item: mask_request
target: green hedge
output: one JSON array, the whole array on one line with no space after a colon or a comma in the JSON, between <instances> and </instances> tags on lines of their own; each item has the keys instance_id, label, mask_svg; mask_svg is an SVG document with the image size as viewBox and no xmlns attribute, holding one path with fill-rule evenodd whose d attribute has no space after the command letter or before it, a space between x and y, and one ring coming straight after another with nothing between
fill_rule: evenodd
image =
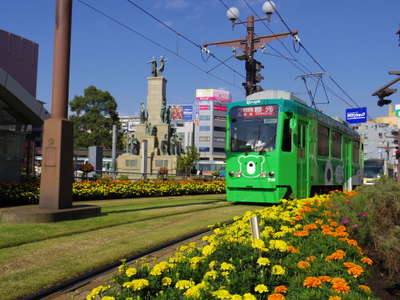
<instances>
[{"instance_id":1,"label":"green hedge","mask_svg":"<svg viewBox=\"0 0 400 300\"><path fill-rule=\"evenodd\" d=\"M220 180L208 181L187 180L181 181L151 181L147 180L131 181L117 181L77 182L73 184L73 201L92 200L129 198L142 197L165 196L191 195L200 194L225 193L225 182ZM0 206L10 206L26 204L37 204L39 200L39 193L40 187L38 183L28 183L12 184L0 183Z\"/></svg>"}]
</instances>

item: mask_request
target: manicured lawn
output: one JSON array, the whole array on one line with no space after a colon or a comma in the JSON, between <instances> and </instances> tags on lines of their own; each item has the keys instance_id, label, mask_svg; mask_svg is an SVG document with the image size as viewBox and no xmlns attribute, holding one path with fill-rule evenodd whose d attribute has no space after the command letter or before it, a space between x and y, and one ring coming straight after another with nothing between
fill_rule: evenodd
<instances>
[{"instance_id":1,"label":"manicured lawn","mask_svg":"<svg viewBox=\"0 0 400 300\"><path fill-rule=\"evenodd\" d=\"M0 299L13 299L36 292L43 288L50 287L63 280L68 279L103 265L111 263L135 253L190 233L222 221L230 220L233 216L240 215L247 210L259 208L257 206L233 205L224 201L225 195L200 195L190 196L134 199L85 202L100 205L104 215L95 218L47 224L0 224ZM215 202L210 205L206 202ZM159 206L168 206L163 208Z\"/></svg>"}]
</instances>

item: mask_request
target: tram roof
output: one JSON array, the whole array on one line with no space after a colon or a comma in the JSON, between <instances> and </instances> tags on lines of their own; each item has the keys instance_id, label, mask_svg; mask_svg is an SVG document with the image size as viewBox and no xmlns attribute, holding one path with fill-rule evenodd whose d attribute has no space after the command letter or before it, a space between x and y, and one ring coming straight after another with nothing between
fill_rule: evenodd
<instances>
[{"instance_id":1,"label":"tram roof","mask_svg":"<svg viewBox=\"0 0 400 300\"><path fill-rule=\"evenodd\" d=\"M260 101L266 100L270 100L272 101L277 100L277 104L279 104L280 100L284 100L284 107L289 110L294 108L301 113L306 115L313 114L313 119L316 119L329 127L337 129L355 138L359 138L359 134L354 130L348 126L348 124L343 121L337 120L309 106L306 102L299 98L294 95L290 92L281 90L266 90L264 91L258 92L250 95L246 97L246 101L231 102L229 105L230 108L235 106L242 105L250 105L265 104Z\"/></svg>"}]
</instances>

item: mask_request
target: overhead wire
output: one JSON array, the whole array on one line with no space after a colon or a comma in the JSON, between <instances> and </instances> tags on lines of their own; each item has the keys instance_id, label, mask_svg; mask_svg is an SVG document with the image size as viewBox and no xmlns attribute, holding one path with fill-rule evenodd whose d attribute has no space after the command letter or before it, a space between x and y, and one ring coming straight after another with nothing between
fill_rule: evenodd
<instances>
[{"instance_id":1,"label":"overhead wire","mask_svg":"<svg viewBox=\"0 0 400 300\"><path fill-rule=\"evenodd\" d=\"M299 41L299 45L305 52L314 62L316 64L320 67L323 72L327 72L327 71L310 52L301 41ZM331 75L329 77L332 82L341 90L352 103L358 107L360 107L360 106L344 89ZM291 29L288 24L278 10L274 4L274 11L278 16L280 20L289 31L291 31ZM273 5L271 1L272 0L268 0L271 4L272 5Z\"/></svg>"},{"instance_id":2,"label":"overhead wire","mask_svg":"<svg viewBox=\"0 0 400 300\"><path fill-rule=\"evenodd\" d=\"M200 49L201 50L203 50L203 47L199 44L195 42L183 34L179 32L152 14L132 0L127 0L128 4L129 3L150 17L154 20L168 29L194 46ZM223 65L225 66L233 72L245 78L245 76L234 69L232 67L228 65L212 53L208 54L215 59L221 64L218 65Z\"/></svg>"},{"instance_id":3,"label":"overhead wire","mask_svg":"<svg viewBox=\"0 0 400 300\"><path fill-rule=\"evenodd\" d=\"M157 46L174 55L193 67L208 75L225 83L236 88L242 88L236 85L235 85L228 81L213 74L208 72L199 66L193 63L178 53L172 50L157 42L138 31L134 29L130 26L111 16L107 14L101 10L82 0L77 1L99 14L117 24L129 31L137 35L151 43Z\"/></svg>"}]
</instances>

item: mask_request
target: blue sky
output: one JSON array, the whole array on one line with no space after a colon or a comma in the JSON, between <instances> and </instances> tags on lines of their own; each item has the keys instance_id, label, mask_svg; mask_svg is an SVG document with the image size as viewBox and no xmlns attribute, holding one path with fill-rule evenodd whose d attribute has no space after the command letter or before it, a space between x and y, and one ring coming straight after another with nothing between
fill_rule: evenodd
<instances>
[{"instance_id":1,"label":"blue sky","mask_svg":"<svg viewBox=\"0 0 400 300\"><path fill-rule=\"evenodd\" d=\"M400 0L338 0L334 1L318 0L275 0L280 13L293 30L299 30L299 37L307 49L329 73L360 106L367 106L371 118L386 114L387 107L379 108L371 93L394 78L388 71L399 70L400 46L395 32L399 29ZM240 84L244 79L223 65L210 72L222 81L200 71L172 53L159 47L93 11L78 0L74 0L72 37L70 91L70 100L75 95L81 95L85 87L92 85L109 92L116 98L120 115L134 114L138 111L139 103L146 98L146 79L150 74L150 66L146 63L154 56L166 56L168 60L165 73L167 80L167 100L169 104L192 103L196 88L221 88L230 90L235 101L244 100L244 91ZM132 0L139 5L197 44L241 38L245 37L245 27L237 25L233 30L225 15L226 9L220 0ZM54 0L1 0L0 5L0 28L39 43L38 99L51 104L51 82L54 28ZM167 48L206 71L216 66L218 62L212 58L202 57L199 49L173 33L130 4L127 0L82 0L102 11ZM308 100L303 82L295 77L302 73L284 58L268 55L278 53L267 47L265 53L257 52L256 56L264 65L262 86L266 89L281 89L294 92L300 97ZM268 44L286 57L294 57L311 72L321 72L320 68L301 49L299 53L294 52L291 37L280 40L287 46L277 41ZM319 105L320 109L332 115L344 117L344 109L350 107L342 101L351 101L326 77L328 88L336 94L329 92L330 105ZM222 0L226 5L238 7L243 20L252 12L243 0ZM223 61L233 55L229 47L210 47L209 50ZM275 14L268 26L274 33L287 32L286 28ZM244 75L244 63L232 58L226 62L229 66ZM257 35L272 34L263 23L257 22L255 28ZM263 1L246 0L261 17L261 8ZM391 97L394 103L400 103L400 92ZM320 89L318 95L325 102L324 95Z\"/></svg>"}]
</instances>

